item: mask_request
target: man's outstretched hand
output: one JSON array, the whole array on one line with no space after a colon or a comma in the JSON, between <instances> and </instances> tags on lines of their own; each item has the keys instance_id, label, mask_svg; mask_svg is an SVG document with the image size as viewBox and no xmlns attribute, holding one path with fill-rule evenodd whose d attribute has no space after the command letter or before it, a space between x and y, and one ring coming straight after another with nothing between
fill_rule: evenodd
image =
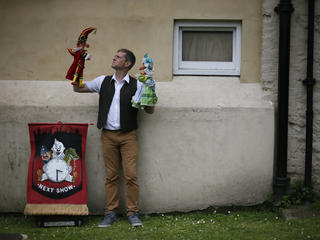
<instances>
[{"instance_id":1,"label":"man's outstretched hand","mask_svg":"<svg viewBox=\"0 0 320 240\"><path fill-rule=\"evenodd\" d=\"M144 109L145 112L149 114L152 114L154 111L155 107L153 106L145 106Z\"/></svg>"},{"instance_id":2,"label":"man's outstretched hand","mask_svg":"<svg viewBox=\"0 0 320 240\"><path fill-rule=\"evenodd\" d=\"M78 85L73 85L73 90L74 92L83 93L87 93L91 92L87 86L86 85L85 83L84 86L80 88Z\"/></svg>"}]
</instances>

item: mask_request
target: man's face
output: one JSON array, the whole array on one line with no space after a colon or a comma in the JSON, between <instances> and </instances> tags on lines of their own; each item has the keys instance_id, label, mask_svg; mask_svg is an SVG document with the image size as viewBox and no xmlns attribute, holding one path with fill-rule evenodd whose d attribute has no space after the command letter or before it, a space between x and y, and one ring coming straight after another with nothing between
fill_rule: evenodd
<instances>
[{"instance_id":1,"label":"man's face","mask_svg":"<svg viewBox=\"0 0 320 240\"><path fill-rule=\"evenodd\" d=\"M111 67L116 70L122 70L129 67L131 63L128 61L126 61L126 53L120 51L118 52L117 52L115 56L114 55Z\"/></svg>"}]
</instances>

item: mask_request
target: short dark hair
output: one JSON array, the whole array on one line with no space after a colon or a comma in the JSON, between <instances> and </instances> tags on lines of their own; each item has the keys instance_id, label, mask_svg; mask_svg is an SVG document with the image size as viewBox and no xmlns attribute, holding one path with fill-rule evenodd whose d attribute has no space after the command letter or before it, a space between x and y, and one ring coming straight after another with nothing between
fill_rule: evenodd
<instances>
[{"instance_id":1,"label":"short dark hair","mask_svg":"<svg viewBox=\"0 0 320 240\"><path fill-rule=\"evenodd\" d=\"M126 61L130 61L131 63L131 65L129 67L130 70L135 64L136 60L135 56L133 52L127 49L121 48L123 49L120 49L116 52L124 52L126 54L125 59L126 57Z\"/></svg>"}]
</instances>

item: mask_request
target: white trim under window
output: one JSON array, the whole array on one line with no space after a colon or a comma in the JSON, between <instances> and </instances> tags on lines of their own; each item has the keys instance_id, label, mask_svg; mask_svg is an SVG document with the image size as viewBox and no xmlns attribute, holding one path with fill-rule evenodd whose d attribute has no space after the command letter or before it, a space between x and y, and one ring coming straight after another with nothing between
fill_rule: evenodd
<instances>
[{"instance_id":1,"label":"white trim under window","mask_svg":"<svg viewBox=\"0 0 320 240\"><path fill-rule=\"evenodd\" d=\"M237 21L224 22L220 21L175 21L174 32L174 58L173 65L174 63L173 75L221 75L240 76L241 48L241 22ZM231 36L230 42L230 46L233 49L228 49L231 55L228 61L224 60L220 61L210 60L187 60L183 59L183 33L198 33L226 33Z\"/></svg>"}]
</instances>

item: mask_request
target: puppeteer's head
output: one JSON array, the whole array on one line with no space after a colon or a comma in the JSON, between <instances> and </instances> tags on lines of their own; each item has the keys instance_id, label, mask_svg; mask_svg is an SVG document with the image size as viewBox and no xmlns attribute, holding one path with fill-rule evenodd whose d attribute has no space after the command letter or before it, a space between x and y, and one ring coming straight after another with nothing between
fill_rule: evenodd
<instances>
[{"instance_id":1,"label":"puppeteer's head","mask_svg":"<svg viewBox=\"0 0 320 240\"><path fill-rule=\"evenodd\" d=\"M111 67L116 70L125 70L129 71L134 65L136 60L134 53L127 49L119 49L113 59Z\"/></svg>"}]
</instances>

